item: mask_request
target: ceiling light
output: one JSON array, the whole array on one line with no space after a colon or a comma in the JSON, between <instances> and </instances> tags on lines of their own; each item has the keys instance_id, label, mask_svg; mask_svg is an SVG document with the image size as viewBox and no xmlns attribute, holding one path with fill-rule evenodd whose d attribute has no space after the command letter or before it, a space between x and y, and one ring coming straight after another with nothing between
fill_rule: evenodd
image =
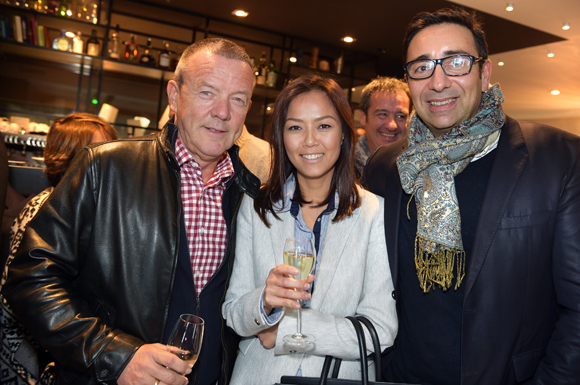
<instances>
[{"instance_id":1,"label":"ceiling light","mask_svg":"<svg viewBox=\"0 0 580 385\"><path fill-rule=\"evenodd\" d=\"M555 90L551 91L551 94L554 95L559 95L560 93L560 91L558 90Z\"/></svg>"},{"instance_id":2,"label":"ceiling light","mask_svg":"<svg viewBox=\"0 0 580 385\"><path fill-rule=\"evenodd\" d=\"M351 43L355 41L356 41L356 39L352 37L348 36L346 36L341 39L342 40L347 43Z\"/></svg>"},{"instance_id":3,"label":"ceiling light","mask_svg":"<svg viewBox=\"0 0 580 385\"><path fill-rule=\"evenodd\" d=\"M503 61L499 61L498 64L498 66L504 66L505 63Z\"/></svg>"},{"instance_id":4,"label":"ceiling light","mask_svg":"<svg viewBox=\"0 0 580 385\"><path fill-rule=\"evenodd\" d=\"M551 51L546 55L551 58L555 56L553 51Z\"/></svg>"},{"instance_id":5,"label":"ceiling light","mask_svg":"<svg viewBox=\"0 0 580 385\"><path fill-rule=\"evenodd\" d=\"M510 12L514 10L514 3L508 3L506 7L506 11Z\"/></svg>"},{"instance_id":6,"label":"ceiling light","mask_svg":"<svg viewBox=\"0 0 580 385\"><path fill-rule=\"evenodd\" d=\"M249 13L245 11L241 10L235 10L231 13L234 15L240 17L247 17Z\"/></svg>"},{"instance_id":7,"label":"ceiling light","mask_svg":"<svg viewBox=\"0 0 580 385\"><path fill-rule=\"evenodd\" d=\"M296 63L297 62L297 58L293 56L289 58L289 61L293 63Z\"/></svg>"},{"instance_id":8,"label":"ceiling light","mask_svg":"<svg viewBox=\"0 0 580 385\"><path fill-rule=\"evenodd\" d=\"M570 23L566 22L565 22L562 27L563 30L569 30L570 28Z\"/></svg>"}]
</instances>

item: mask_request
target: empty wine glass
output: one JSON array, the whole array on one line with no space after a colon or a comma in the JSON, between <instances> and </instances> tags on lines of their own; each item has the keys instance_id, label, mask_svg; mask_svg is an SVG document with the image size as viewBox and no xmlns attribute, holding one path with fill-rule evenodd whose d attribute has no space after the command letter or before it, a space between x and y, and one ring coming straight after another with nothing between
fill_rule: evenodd
<instances>
[{"instance_id":1,"label":"empty wine glass","mask_svg":"<svg viewBox=\"0 0 580 385\"><path fill-rule=\"evenodd\" d=\"M287 238L285 243L284 252L284 264L300 269L299 274L294 276L295 279L302 280L306 280L313 270L315 259L315 250L312 238ZM299 299L300 306L297 310L297 332L283 337L283 341L288 344L294 346L302 346L307 345L315 341L315 337L302 334L302 324L301 315L302 301Z\"/></svg>"},{"instance_id":2,"label":"empty wine glass","mask_svg":"<svg viewBox=\"0 0 580 385\"><path fill-rule=\"evenodd\" d=\"M167 344L169 347L169 351L188 363L191 369L197 361L202 345L204 328L204 320L200 317L190 314L182 314L176 323L171 333Z\"/></svg>"}]
</instances>

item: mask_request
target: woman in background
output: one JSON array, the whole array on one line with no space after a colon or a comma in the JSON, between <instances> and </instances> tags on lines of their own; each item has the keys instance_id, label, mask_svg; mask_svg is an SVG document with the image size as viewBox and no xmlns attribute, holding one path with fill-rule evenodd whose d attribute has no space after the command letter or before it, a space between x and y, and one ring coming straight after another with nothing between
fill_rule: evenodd
<instances>
[{"instance_id":1,"label":"woman in background","mask_svg":"<svg viewBox=\"0 0 580 385\"><path fill-rule=\"evenodd\" d=\"M353 163L355 139L352 114L345 94L334 80L309 75L293 80L278 96L272 116L270 142L273 157L270 178L255 201L245 196L237 220L236 256L223 310L227 324L244 337L240 343L231 385L279 383L281 375L320 376L325 354L343 358L339 378L361 378L357 337L354 328L346 316L363 315L373 322L379 335L383 349L393 344L397 328L395 303L389 294L393 290L383 230L383 199L357 186ZM286 237L308 237L314 240L316 252L315 270L306 282L287 277L296 274L298 269L283 264L283 250ZM292 353L298 349L285 343L283 337L296 331L298 303L296 299L306 300L302 314L302 333L316 337L306 352ZM300 291L312 286L311 293Z\"/></svg>"},{"instance_id":2,"label":"woman in background","mask_svg":"<svg viewBox=\"0 0 580 385\"><path fill-rule=\"evenodd\" d=\"M99 117L88 113L73 113L54 121L47 135L44 153L45 172L51 186L30 200L15 220L12 226L11 233L10 254L5 266L0 284L1 289L9 272L9 266L18 247L27 225L51 193L66 171L75 155L89 144L118 139L115 129ZM49 384L54 382L51 369L51 358L43 349L39 348L31 335L15 317L3 296L0 296L0 318L2 333L2 344L0 353L4 360L2 368L8 372L2 374L4 378L10 378L13 384L29 385L38 383Z\"/></svg>"}]
</instances>

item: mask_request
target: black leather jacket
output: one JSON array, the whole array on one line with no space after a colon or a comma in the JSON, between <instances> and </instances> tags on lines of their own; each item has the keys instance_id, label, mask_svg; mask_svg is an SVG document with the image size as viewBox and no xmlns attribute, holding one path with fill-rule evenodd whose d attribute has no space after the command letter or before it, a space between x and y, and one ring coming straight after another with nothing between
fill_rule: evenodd
<instances>
[{"instance_id":1,"label":"black leather jacket","mask_svg":"<svg viewBox=\"0 0 580 385\"><path fill-rule=\"evenodd\" d=\"M12 265L3 293L22 322L58 362L59 383L114 383L136 350L144 343L161 342L165 329L177 263L180 239L181 208L179 167L174 156L174 145L177 129L170 123L158 134L137 139L123 140L88 147L75 158L63 179L29 225ZM224 197L224 212L228 221L228 250L219 271L230 268L233 259L237 211L244 193L254 197L259 190L259 179L249 172L237 157L238 148L234 146L230 151L236 174L228 183ZM235 349L235 343L223 341L226 334L222 329L222 350ZM231 367L235 357L226 360ZM204 343L219 343L209 339ZM224 280L230 279L227 271Z\"/></svg>"}]
</instances>

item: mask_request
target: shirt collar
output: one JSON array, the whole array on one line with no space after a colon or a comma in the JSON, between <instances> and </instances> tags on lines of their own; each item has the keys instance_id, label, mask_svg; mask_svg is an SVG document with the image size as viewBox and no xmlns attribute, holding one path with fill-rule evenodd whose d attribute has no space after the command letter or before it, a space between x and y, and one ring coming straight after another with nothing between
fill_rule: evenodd
<instances>
[{"instance_id":1,"label":"shirt collar","mask_svg":"<svg viewBox=\"0 0 580 385\"><path fill-rule=\"evenodd\" d=\"M274 203L273 208L276 213L281 213L286 212L291 210L294 196L296 188L296 183L295 178L293 173L287 179L284 186L283 197L282 201ZM335 192L334 196L334 200L330 201L325 211L329 213L334 210L338 207L339 199L338 192Z\"/></svg>"},{"instance_id":2,"label":"shirt collar","mask_svg":"<svg viewBox=\"0 0 580 385\"><path fill-rule=\"evenodd\" d=\"M176 159L180 167L187 167L189 166L199 171L200 178L201 176L201 167L198 162L188 150L178 136L175 143L175 153ZM217 175L223 184L233 177L234 171L233 163L228 152L224 152L217 165L212 176L208 182L215 179Z\"/></svg>"}]
</instances>

